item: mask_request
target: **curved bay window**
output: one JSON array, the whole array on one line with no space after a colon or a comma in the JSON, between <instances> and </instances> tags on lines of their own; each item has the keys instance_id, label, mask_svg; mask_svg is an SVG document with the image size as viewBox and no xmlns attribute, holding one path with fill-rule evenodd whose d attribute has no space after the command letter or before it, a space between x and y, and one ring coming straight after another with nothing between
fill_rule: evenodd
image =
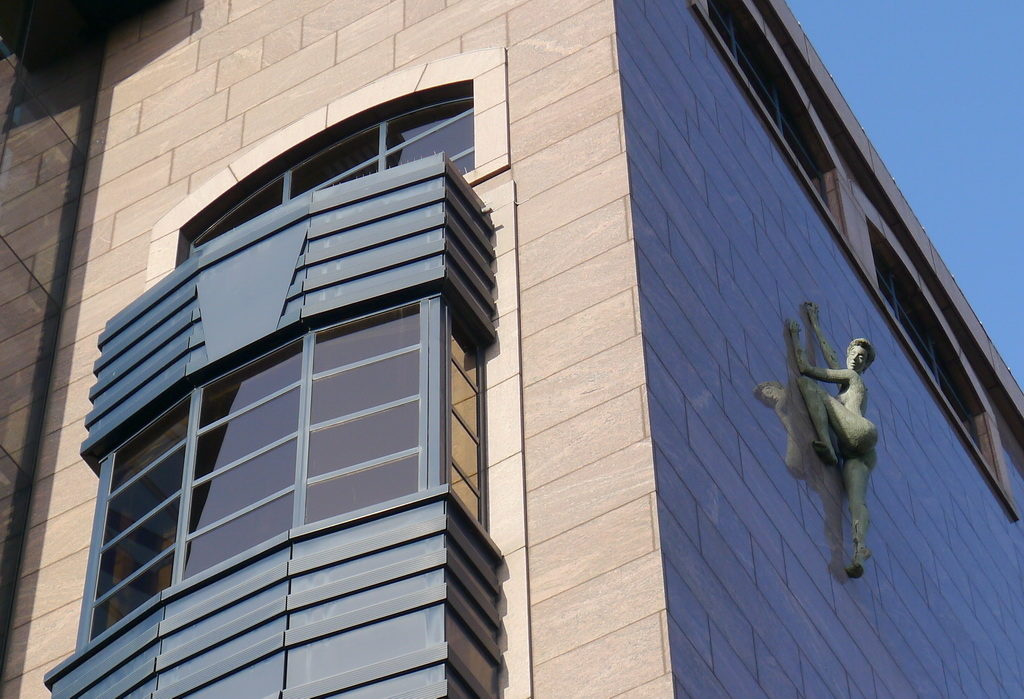
<instances>
[{"instance_id":1,"label":"curved bay window","mask_svg":"<svg viewBox=\"0 0 1024 699\"><path fill-rule=\"evenodd\" d=\"M103 465L103 533L94 585L90 636L95 637L165 588L215 567L224 568L247 558L246 552L294 528L350 517L445 482L468 511L479 519L482 506L480 372L477 349L461 334L447 332L443 303L436 297L310 333L198 389L113 452ZM430 423L440 424L446 414L451 421L445 469L431 464ZM450 399L429 387L449 381ZM427 362L431 353L444 361ZM447 342L431 340L448 334Z\"/></svg>"},{"instance_id":2,"label":"curved bay window","mask_svg":"<svg viewBox=\"0 0 1024 699\"><path fill-rule=\"evenodd\" d=\"M311 192L329 187L438 153L445 153L462 174L474 169L473 101L471 97L458 97L405 111L348 135L292 165L213 221L183 229L183 235L193 249L242 224L282 204Z\"/></svg>"}]
</instances>

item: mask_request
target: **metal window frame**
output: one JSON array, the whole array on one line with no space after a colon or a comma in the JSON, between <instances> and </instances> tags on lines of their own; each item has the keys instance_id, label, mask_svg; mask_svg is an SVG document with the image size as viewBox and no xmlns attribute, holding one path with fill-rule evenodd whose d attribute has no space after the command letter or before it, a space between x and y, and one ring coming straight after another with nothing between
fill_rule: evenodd
<instances>
[{"instance_id":1,"label":"metal window frame","mask_svg":"<svg viewBox=\"0 0 1024 699\"><path fill-rule=\"evenodd\" d=\"M447 473L453 462L450 453L450 421L454 413L450 392L450 367L458 369L476 393L479 426L476 434L467 429L476 443L480 460L476 486L467 480L480 499L479 511L473 515L481 522L484 506L483 370L482 351L474 341L471 349L476 355L478 378L475 382L454 363L451 353L453 311L437 293L421 299L394 304L307 331L302 338L300 378L243 407L200 428L199 423L206 389L225 377L283 349L297 340L286 341L239 365L231 367L189 392L186 437L167 449L111 494L110 489L118 451L170 411L164 412L119 445L102 461L100 491L94 514L93 545L89 560L78 644L82 647L118 624L121 620L94 635L91 630L98 607L168 556L172 556L171 588L187 580L185 569L188 547L193 540L288 494L294 494L291 529L314 527L332 519L305 522L306 490L312 485L418 454L418 493L422 494L450 481ZM419 407L417 446L309 478L309 444L311 433L416 401ZM315 424L311 422L312 382L415 351L419 353L419 384L415 394ZM190 533L189 527L193 489L294 439L296 443L295 477L293 483ZM201 477L194 476L199 438L237 418L293 390L299 390L298 429L254 450ZM419 342L313 374L316 338L324 332L415 305L419 323ZM173 543L101 595L97 595L100 558L155 513L178 500L178 522ZM180 488L111 541L102 542L110 501L182 447L185 460ZM224 559L215 566L262 548L266 541ZM339 513L340 518L353 513Z\"/></svg>"}]
</instances>

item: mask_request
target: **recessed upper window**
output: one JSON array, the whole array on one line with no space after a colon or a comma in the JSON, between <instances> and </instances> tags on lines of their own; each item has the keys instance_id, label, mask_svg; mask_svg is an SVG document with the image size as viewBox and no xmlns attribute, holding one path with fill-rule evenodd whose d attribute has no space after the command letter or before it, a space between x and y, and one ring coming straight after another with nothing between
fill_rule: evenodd
<instances>
[{"instance_id":1,"label":"recessed upper window","mask_svg":"<svg viewBox=\"0 0 1024 699\"><path fill-rule=\"evenodd\" d=\"M464 173L474 169L473 102L471 96L440 101L406 110L368 126L364 120L338 140L310 155L306 149L292 160L292 164L277 170L272 179L264 184L212 221L208 220L196 230L182 231L191 251L224 233L282 204L313 191L329 187L438 153L445 153L459 171Z\"/></svg>"}]
</instances>

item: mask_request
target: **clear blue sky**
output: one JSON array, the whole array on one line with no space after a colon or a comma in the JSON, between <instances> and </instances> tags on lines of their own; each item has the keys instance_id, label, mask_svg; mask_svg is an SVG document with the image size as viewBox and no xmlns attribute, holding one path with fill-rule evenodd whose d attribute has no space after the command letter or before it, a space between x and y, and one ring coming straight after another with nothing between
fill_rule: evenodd
<instances>
[{"instance_id":1,"label":"clear blue sky","mask_svg":"<svg viewBox=\"0 0 1024 699\"><path fill-rule=\"evenodd\" d=\"M1024 69L1024 0L787 0L839 87L1019 383L1024 384Z\"/></svg>"}]
</instances>

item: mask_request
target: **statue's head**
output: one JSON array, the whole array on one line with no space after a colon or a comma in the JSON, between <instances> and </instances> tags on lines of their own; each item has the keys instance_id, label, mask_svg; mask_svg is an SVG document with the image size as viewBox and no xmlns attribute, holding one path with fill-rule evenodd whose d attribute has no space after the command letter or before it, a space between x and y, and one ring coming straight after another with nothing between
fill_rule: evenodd
<instances>
[{"instance_id":1,"label":"statue's head","mask_svg":"<svg viewBox=\"0 0 1024 699\"><path fill-rule=\"evenodd\" d=\"M850 342L847 350L846 359L846 363L848 368L862 374L875 359L875 350L869 341L864 338L856 338Z\"/></svg>"}]
</instances>

